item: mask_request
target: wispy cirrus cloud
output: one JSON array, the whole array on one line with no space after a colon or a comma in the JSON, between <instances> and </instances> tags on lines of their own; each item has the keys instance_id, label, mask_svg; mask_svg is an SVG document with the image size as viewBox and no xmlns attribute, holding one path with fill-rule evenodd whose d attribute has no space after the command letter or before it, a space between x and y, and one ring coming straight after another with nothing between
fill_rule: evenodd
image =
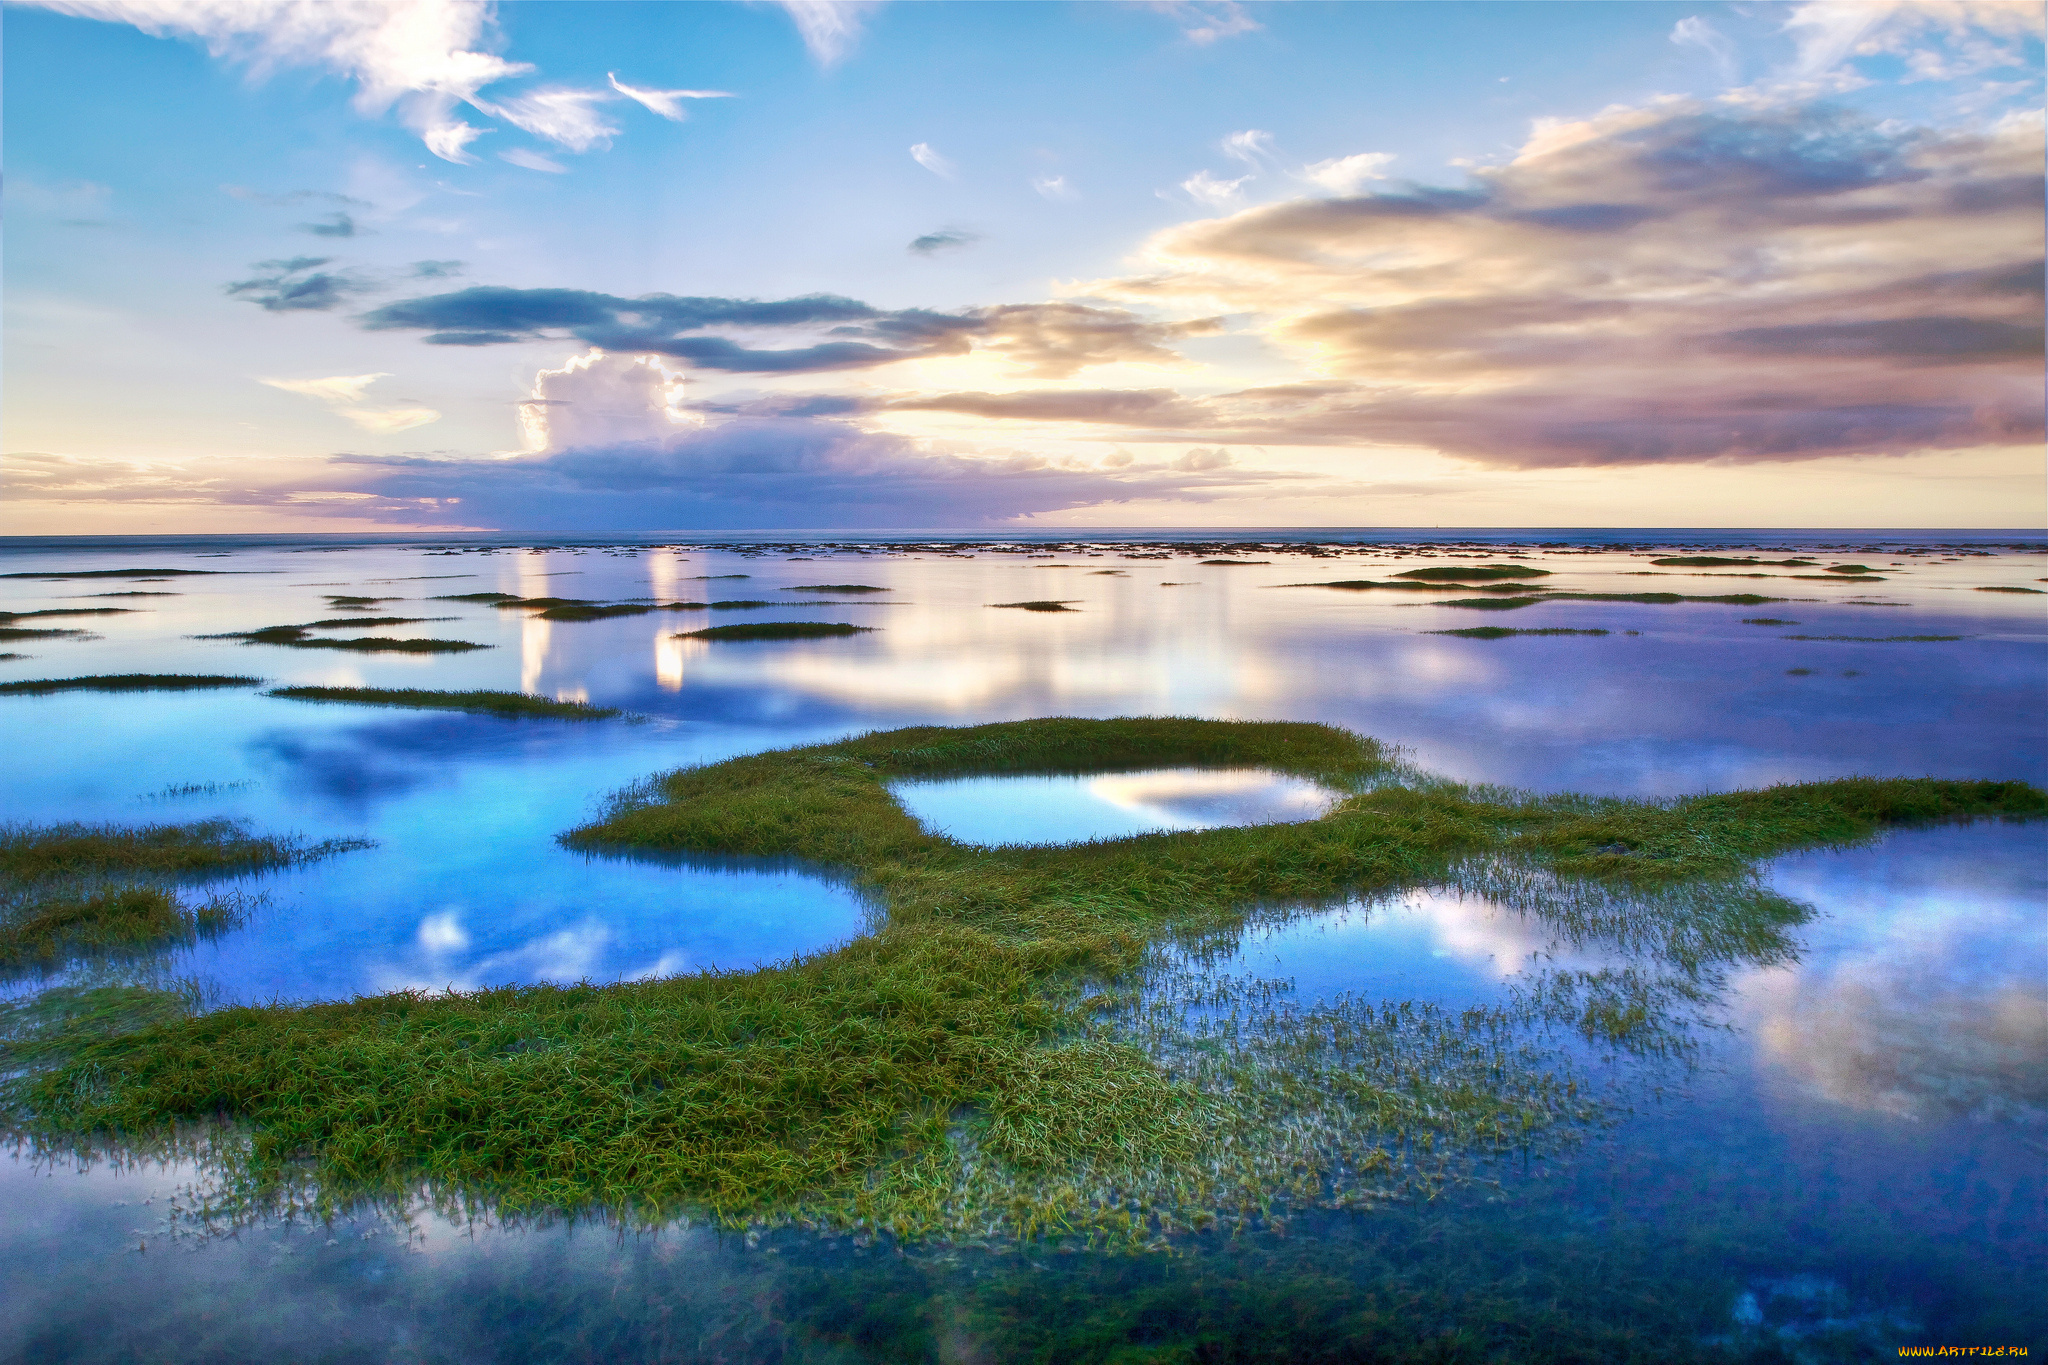
<instances>
[{"instance_id":1,"label":"wispy cirrus cloud","mask_svg":"<svg viewBox=\"0 0 2048 1365\"><path fill-rule=\"evenodd\" d=\"M950 180L957 177L957 169L954 163L925 142L918 142L909 148L909 154L920 166L944 179Z\"/></svg>"},{"instance_id":2,"label":"wispy cirrus cloud","mask_svg":"<svg viewBox=\"0 0 2048 1365\"><path fill-rule=\"evenodd\" d=\"M333 376L300 380L262 378L257 381L272 388L312 399L365 430L377 433L397 433L439 420L440 412L417 404L392 407L372 407L365 402L367 389L379 380L390 377L387 373L376 372L349 376Z\"/></svg>"},{"instance_id":3,"label":"wispy cirrus cloud","mask_svg":"<svg viewBox=\"0 0 2048 1365\"><path fill-rule=\"evenodd\" d=\"M619 81L615 73L607 73L608 82L613 90L645 107L665 119L680 122L688 117L681 101L686 100L732 98L734 94L726 91L689 89L661 90L630 86Z\"/></svg>"},{"instance_id":4,"label":"wispy cirrus cloud","mask_svg":"<svg viewBox=\"0 0 2048 1365\"><path fill-rule=\"evenodd\" d=\"M847 57L860 40L869 16L881 7L881 0L780 0L783 9L789 14L813 59L821 66L829 69Z\"/></svg>"}]
</instances>

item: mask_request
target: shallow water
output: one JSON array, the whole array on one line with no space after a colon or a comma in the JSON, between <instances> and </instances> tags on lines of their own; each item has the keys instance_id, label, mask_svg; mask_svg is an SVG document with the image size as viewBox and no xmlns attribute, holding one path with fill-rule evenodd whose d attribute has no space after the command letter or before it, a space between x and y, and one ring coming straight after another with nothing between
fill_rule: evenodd
<instances>
[{"instance_id":1,"label":"shallow water","mask_svg":"<svg viewBox=\"0 0 2048 1365\"><path fill-rule=\"evenodd\" d=\"M824 868L584 859L553 842L620 788L664 769L883 727L1066 715L1169 714L1332 721L1399 746L1416 767L1463 780L1624 795L1664 795L1865 773L2048 780L2048 616L2042 598L1976 588L2048 585L2048 555L1876 555L1832 534L1883 583L1706 577L1598 547L1517 551L1573 592L1754 592L1794 599L1762 606L1556 602L1496 613L1432 605L1438 594L1287 587L1461 561L1366 551L1312 559L1276 542L1248 568L1126 557L1128 545L947 556L931 546L786 555L696 548L439 554L419 547L234 546L225 556L48 545L1 554L0 572L135 566L227 571L161 582L0 580L0 611L128 605L133 615L48 620L102 636L9 642L0 680L146 671L255 673L277 683L520 690L626 708L642 722L521 721L214 693L0 697L5 818L129 822L243 816L263 830L377 839L377 847L246 883L266 897L242 929L139 965L234 1001L637 976L780 960L858 935L871 910ZM1211 1246L1174 1261L867 1247L778 1233L758 1246L693 1230L624 1234L599 1222L507 1227L440 1218L249 1229L232 1240L174 1238L161 1213L188 1170L0 1166L0 1351L22 1359L122 1359L179 1341L178 1359L1010 1359L1031 1348L1078 1360L1254 1330L1261 1283L1418 1295L1448 1322L1524 1313L1558 1338L1632 1322L1678 1346L1856 1359L1909 1341L2047 1345L2044 1191L2044 826L1993 824L1895 832L1867 848L1795 854L1765 870L1771 887L1813 907L1791 963L1732 971L1690 1068L1579 1058L1628 1092L1632 1114L1581 1152L1427 1207L1303 1222L1286 1242ZM1490 900L1428 890L1266 922L1207 956L1209 969L1289 980L1294 994L1485 1004L1544 971L1627 962L1612 945L1558 943L1538 919ZM904 785L910 813L968 842L1053 841L1315 814L1316 789L1262 778L1128 775ZM340 634L431 635L493 645L462 656L353 655L188 638L341 615L324 595L394 596L374 613L455 619ZM889 589L826 605L557 622L429 596L488 591L595 598L820 600L823 581ZM732 644L673 639L706 623L841 620L882 629L846 639ZM1499 1288L1517 1274L1587 1285L1569 1313ZM1467 639L1427 633L1473 625L1610 630L1610 635ZM1074 598L1070 614L988 610L988 602ZM1963 636L1943 641L1793 640L1794 636ZM1063 1322L1080 1334L1044 1348L1041 1333ZM1611 1334L1584 1350L1624 1359Z\"/></svg>"}]
</instances>

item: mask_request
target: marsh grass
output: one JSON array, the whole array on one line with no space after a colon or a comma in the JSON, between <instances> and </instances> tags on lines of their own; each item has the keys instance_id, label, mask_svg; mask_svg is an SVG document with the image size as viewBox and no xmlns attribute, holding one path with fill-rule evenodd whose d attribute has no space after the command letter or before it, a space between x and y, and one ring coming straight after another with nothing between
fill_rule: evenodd
<instances>
[{"instance_id":1,"label":"marsh grass","mask_svg":"<svg viewBox=\"0 0 2048 1365\"><path fill-rule=\"evenodd\" d=\"M1681 556L1654 559L1650 561L1653 565L1663 567L1698 567L1703 568L1726 567L1817 567L1818 561L1806 558L1766 560L1751 556L1739 557L1703 556Z\"/></svg>"},{"instance_id":2,"label":"marsh grass","mask_svg":"<svg viewBox=\"0 0 2048 1365\"><path fill-rule=\"evenodd\" d=\"M703 628L699 630L679 633L675 638L717 641L739 641L805 639L845 636L861 633L870 633L876 628L840 623L793 622L755 622Z\"/></svg>"},{"instance_id":3,"label":"marsh grass","mask_svg":"<svg viewBox=\"0 0 2048 1365\"><path fill-rule=\"evenodd\" d=\"M1550 572L1524 565L1506 564L1464 566L1430 566L1394 574L1397 579L1450 582L1469 581L1477 582L1535 578L1549 576Z\"/></svg>"},{"instance_id":4,"label":"marsh grass","mask_svg":"<svg viewBox=\"0 0 2048 1365\"><path fill-rule=\"evenodd\" d=\"M330 649L357 652L454 653L491 648L495 646L467 642L427 638L398 639L377 637L329 638L314 638L307 632L319 625L332 626L345 623L328 622L309 625L291 625L263 628L252 631L203 635L192 638L237 640L250 645L266 645L310 649Z\"/></svg>"},{"instance_id":5,"label":"marsh grass","mask_svg":"<svg viewBox=\"0 0 2048 1365\"><path fill-rule=\"evenodd\" d=\"M1602 628L1578 629L1564 628L1516 629L1501 627L1471 627L1467 628L1422 632L1433 635L1444 635L1476 639L1497 639L1515 636L1607 636L1612 632Z\"/></svg>"},{"instance_id":6,"label":"marsh grass","mask_svg":"<svg viewBox=\"0 0 2048 1365\"><path fill-rule=\"evenodd\" d=\"M256 686L264 682L261 678L238 675L172 675L129 674L125 675L93 675L64 679L24 680L0 684L0 695L45 695L73 691L115 692L156 691L178 691Z\"/></svg>"},{"instance_id":7,"label":"marsh grass","mask_svg":"<svg viewBox=\"0 0 2048 1365\"><path fill-rule=\"evenodd\" d=\"M496 691L446 691L344 687L299 686L273 689L263 695L294 700L448 710L519 717L541 717L580 720L598 720L622 715L618 709L593 706L582 702L565 702L527 694Z\"/></svg>"},{"instance_id":8,"label":"marsh grass","mask_svg":"<svg viewBox=\"0 0 2048 1365\"><path fill-rule=\"evenodd\" d=\"M837 593L870 593L890 591L890 589L873 585L859 584L814 584L812 585L798 585L784 589L784 591L823 591Z\"/></svg>"},{"instance_id":9,"label":"marsh grass","mask_svg":"<svg viewBox=\"0 0 2048 1365\"><path fill-rule=\"evenodd\" d=\"M133 614L137 609L119 608L79 608L75 609L43 609L25 612L0 611L0 624L10 624L15 621L36 618L88 616L103 616L117 614Z\"/></svg>"},{"instance_id":10,"label":"marsh grass","mask_svg":"<svg viewBox=\"0 0 2048 1365\"><path fill-rule=\"evenodd\" d=\"M562 836L570 849L797 859L840 867L887 910L874 931L841 948L766 968L647 981L391 995L300 1007L233 1008L95 1039L10 1081L6 1097L29 1133L151 1135L218 1114L244 1122L213 1158L229 1173L227 1212L272 1198L407 1198L420 1184L509 1213L598 1205L650 1221L697 1209L725 1224L792 1219L914 1236L1068 1236L1147 1246L1172 1231L1260 1219L1306 1204L1366 1205L1458 1179L1474 1162L1558 1143L1606 1110L1531 1029L1554 1028L1632 1057L1682 1055L1686 1014L1706 1008L1723 966L1786 960L1801 909L1756 891L1755 860L1795 848L1863 839L1890 821L2040 815L2048 798L2022 783L1855 779L1649 803L1529 794L1435 782L1401 768L1375 742L1322 725L1162 719L1032 721L877 733L667 773L622 793L600 820ZM1643 969L1546 979L1498 1006L1460 1012L1354 998L1311 1007L1282 1002L1269 984L1206 980L1185 969L1189 948L1224 947L1264 910L1464 880L1500 895L1568 935L1640 945ZM1051 846L974 847L925 832L889 794L887 782L980 774L1133 771L1163 766L1266 767L1353 793L1318 820Z\"/></svg>"},{"instance_id":11,"label":"marsh grass","mask_svg":"<svg viewBox=\"0 0 2048 1365\"><path fill-rule=\"evenodd\" d=\"M1014 609L1035 612L1068 612L1076 609L1070 603L1082 599L1066 599L1062 600L1040 599L1007 603L987 604L993 608Z\"/></svg>"},{"instance_id":12,"label":"marsh grass","mask_svg":"<svg viewBox=\"0 0 2048 1365\"><path fill-rule=\"evenodd\" d=\"M87 631L76 629L53 628L37 629L0 626L0 642L10 642L37 639L70 639L79 640L97 638Z\"/></svg>"},{"instance_id":13,"label":"marsh grass","mask_svg":"<svg viewBox=\"0 0 2048 1365\"><path fill-rule=\"evenodd\" d=\"M1830 571L1819 575L1788 575L1792 581L1811 582L1859 583L1887 581L1883 575L1840 573Z\"/></svg>"},{"instance_id":14,"label":"marsh grass","mask_svg":"<svg viewBox=\"0 0 2048 1365\"><path fill-rule=\"evenodd\" d=\"M1320 587L1350 591L1383 590L1431 591L1438 592L1472 591L1494 593L1533 593L1543 591L1538 585L1527 583L1501 583L1497 584L1453 582L1352 580L1339 580L1316 583L1301 583L1277 585L1283 587Z\"/></svg>"},{"instance_id":15,"label":"marsh grass","mask_svg":"<svg viewBox=\"0 0 2048 1365\"><path fill-rule=\"evenodd\" d=\"M0 662L9 662L25 660L35 656L16 653L0 653Z\"/></svg>"},{"instance_id":16,"label":"marsh grass","mask_svg":"<svg viewBox=\"0 0 2048 1365\"><path fill-rule=\"evenodd\" d=\"M135 826L73 823L0 825L0 877L20 884L57 878L118 875L165 876L222 876L276 869L374 845L372 841L352 838L332 839L309 845L299 838L250 834L242 822L216 819L188 823Z\"/></svg>"},{"instance_id":17,"label":"marsh grass","mask_svg":"<svg viewBox=\"0 0 2048 1365\"><path fill-rule=\"evenodd\" d=\"M249 911L251 901L240 895L216 895L195 903L166 885L123 885L86 890L68 889L41 892L0 891L0 973L48 969L84 958L149 951L214 936L240 926Z\"/></svg>"},{"instance_id":18,"label":"marsh grass","mask_svg":"<svg viewBox=\"0 0 2048 1365\"><path fill-rule=\"evenodd\" d=\"M1742 623L1756 626L1781 627L1802 624L1796 620L1768 617L1759 617L1757 618L1743 618Z\"/></svg>"},{"instance_id":19,"label":"marsh grass","mask_svg":"<svg viewBox=\"0 0 2048 1365\"><path fill-rule=\"evenodd\" d=\"M1998 586L1981 586L1974 589L1975 591L2042 595L2044 590L2029 587L1997 585Z\"/></svg>"},{"instance_id":20,"label":"marsh grass","mask_svg":"<svg viewBox=\"0 0 2048 1365\"><path fill-rule=\"evenodd\" d=\"M141 568L137 569L110 569L83 571L38 571L0 574L0 579L65 580L164 578L187 576L219 576L236 572L180 569Z\"/></svg>"}]
</instances>

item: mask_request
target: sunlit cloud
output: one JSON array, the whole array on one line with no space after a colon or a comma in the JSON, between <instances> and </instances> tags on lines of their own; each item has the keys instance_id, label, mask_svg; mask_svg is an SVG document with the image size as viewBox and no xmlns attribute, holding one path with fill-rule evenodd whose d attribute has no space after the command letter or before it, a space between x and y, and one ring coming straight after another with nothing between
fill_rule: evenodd
<instances>
[{"instance_id":1,"label":"sunlit cloud","mask_svg":"<svg viewBox=\"0 0 2048 1365\"><path fill-rule=\"evenodd\" d=\"M378 380L389 377L386 373L351 375L299 380L264 378L257 381L270 387L313 399L326 405L337 414L366 430L378 433L393 433L411 429L437 421L441 413L419 405L383 408L364 406L367 389Z\"/></svg>"},{"instance_id":2,"label":"sunlit cloud","mask_svg":"<svg viewBox=\"0 0 2048 1365\"><path fill-rule=\"evenodd\" d=\"M1368 152L1311 163L1303 168L1301 177L1335 194L1356 195L1370 182L1385 179L1384 168L1396 158L1396 153Z\"/></svg>"},{"instance_id":3,"label":"sunlit cloud","mask_svg":"<svg viewBox=\"0 0 2048 1365\"><path fill-rule=\"evenodd\" d=\"M620 130L600 113L596 106L616 98L606 91L548 87L494 103L475 101L480 109L576 154L607 145Z\"/></svg>"},{"instance_id":4,"label":"sunlit cloud","mask_svg":"<svg viewBox=\"0 0 2048 1365\"><path fill-rule=\"evenodd\" d=\"M953 162L926 143L920 142L909 147L909 154L918 164L934 174L946 179L956 179L957 170Z\"/></svg>"},{"instance_id":5,"label":"sunlit cloud","mask_svg":"<svg viewBox=\"0 0 2048 1365\"><path fill-rule=\"evenodd\" d=\"M1221 180L1204 168L1182 182L1180 188L1198 203L1217 208L1227 207L1242 198L1242 186L1253 177L1249 175L1231 180Z\"/></svg>"},{"instance_id":6,"label":"sunlit cloud","mask_svg":"<svg viewBox=\"0 0 2048 1365\"><path fill-rule=\"evenodd\" d=\"M681 104L682 100L732 98L732 92L694 89L658 90L631 86L620 82L614 73L607 73L608 82L613 90L645 107L663 118L679 122L687 119L687 112Z\"/></svg>"}]
</instances>

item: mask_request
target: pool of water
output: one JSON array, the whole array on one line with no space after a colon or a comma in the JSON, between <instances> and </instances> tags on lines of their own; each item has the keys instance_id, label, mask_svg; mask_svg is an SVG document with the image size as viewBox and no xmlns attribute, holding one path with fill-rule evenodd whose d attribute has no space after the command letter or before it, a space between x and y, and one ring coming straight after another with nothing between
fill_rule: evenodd
<instances>
[{"instance_id":1,"label":"pool of water","mask_svg":"<svg viewBox=\"0 0 2048 1365\"><path fill-rule=\"evenodd\" d=\"M1544 791L1659 796L1869 773L2048 780L2048 616L2038 595L1978 592L2048 578L2048 554L1863 554L1882 584L1710 578L1590 544L1518 551L1574 592L1762 593L1768 605L1560 601L1495 613L1441 606L1433 594L1298 587L1457 560L1369 545L1308 557L1277 543L1256 567L1135 559L1111 540L1043 560L884 545L787 554L701 547L441 553L429 547L242 546L214 555L59 546L1 553L0 572L162 566L216 571L162 582L0 579L0 611L122 605L132 614L43 620L89 633L1 643L0 680L134 672L244 672L278 683L518 690L624 708L639 719L580 724L300 703L240 691L0 698L0 812L7 820L164 821L227 815L268 831L375 840L375 847L241 885L259 898L244 927L138 965L228 1003L652 975L777 961L864 933L874 911L828 867L587 859L555 842L623 787L673 768L899 725L965 724L1043 715L1174 715L1327 721L1376 737L1424 772ZM1586 1144L1426 1205L1299 1219L1286 1237L1200 1240L1170 1259L887 1245L794 1232L723 1238L679 1224L638 1232L598 1218L504 1223L448 1205L198 1234L170 1211L198 1172L180 1156L0 1161L0 1359L138 1359L177 1341L179 1359L484 1360L1094 1360L1305 1332L1393 1357L1407 1327L1515 1321L1588 1359L1624 1358L1628 1332L1684 1350L1851 1361L1930 1341L2047 1345L2044 1033L2044 826L1992 824L1897 831L1866 847L1786 856L1762 869L1768 887L1807 909L1777 960L1720 963L1683 1060L1613 1059L1561 1032L1554 1045L1624 1104ZM1279 997L1491 1005L1551 973L1646 966L1639 946L1561 935L1526 898L1471 886L1422 888L1341 907L1280 907L1201 955L1202 970L1281 982ZM1316 815L1331 794L1274 774L1177 771L899 785L896 795L926 826L971 843L1052 842ZM714 612L560 622L434 596L492 591L610 600L817 599L789 589L830 580L888 589L833 606L718 609L716 620L837 620L879 628L847 639L728 644L676 638ZM389 596L376 613L454 619L358 632L457 638L491 648L451 656L341 655L194 637L340 615L328 595ZM1478 624L1610 632L1483 639L1431 633ZM1071 597L1072 613L991 611L988 602ZM98 969L0 981L18 996Z\"/></svg>"},{"instance_id":2,"label":"pool of water","mask_svg":"<svg viewBox=\"0 0 2048 1365\"><path fill-rule=\"evenodd\" d=\"M1341 795L1314 783L1266 770L1174 768L1135 772L1083 775L970 777L928 782L899 782L891 785L892 794L927 830L966 843L993 845L1016 843L1060 843L1123 838L1147 832L1298 821L1318 818Z\"/></svg>"}]
</instances>

